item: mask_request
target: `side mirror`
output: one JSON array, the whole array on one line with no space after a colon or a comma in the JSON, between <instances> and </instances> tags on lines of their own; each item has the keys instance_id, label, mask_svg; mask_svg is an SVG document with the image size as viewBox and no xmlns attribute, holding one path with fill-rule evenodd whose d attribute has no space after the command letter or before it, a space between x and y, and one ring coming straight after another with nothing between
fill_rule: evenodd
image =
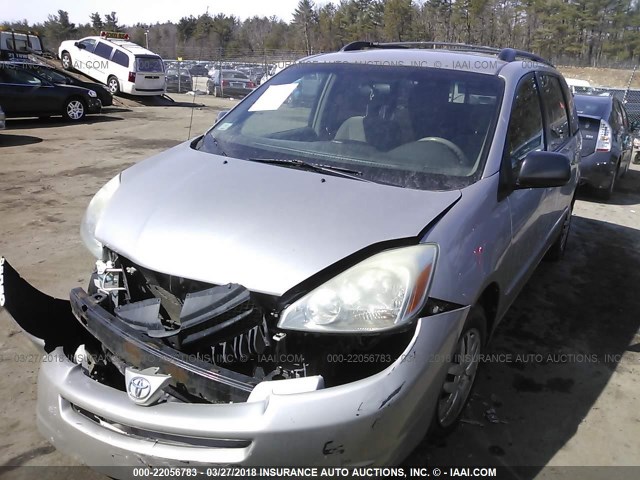
<instances>
[{"instance_id":1,"label":"side mirror","mask_svg":"<svg viewBox=\"0 0 640 480\"><path fill-rule=\"evenodd\" d=\"M216 119L216 123L218 122L228 114L229 110L223 110L219 112L218 113Z\"/></svg>"},{"instance_id":2,"label":"side mirror","mask_svg":"<svg viewBox=\"0 0 640 480\"><path fill-rule=\"evenodd\" d=\"M75 46L80 49L84 49L86 48L85 45L79 42L75 42L74 45Z\"/></svg>"},{"instance_id":3,"label":"side mirror","mask_svg":"<svg viewBox=\"0 0 640 480\"><path fill-rule=\"evenodd\" d=\"M566 155L554 152L538 151L533 151L528 154L523 161L516 179L515 189L557 187L565 185L571 179L571 164L570 160Z\"/></svg>"}]
</instances>

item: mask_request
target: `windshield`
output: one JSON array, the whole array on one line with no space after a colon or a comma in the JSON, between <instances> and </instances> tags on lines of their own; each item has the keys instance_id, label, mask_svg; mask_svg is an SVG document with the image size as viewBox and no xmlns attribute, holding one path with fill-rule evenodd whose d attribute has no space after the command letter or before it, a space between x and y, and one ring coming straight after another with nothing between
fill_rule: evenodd
<instances>
[{"instance_id":1,"label":"windshield","mask_svg":"<svg viewBox=\"0 0 640 480\"><path fill-rule=\"evenodd\" d=\"M244 159L292 159L347 168L361 172L363 179L417 189L454 189L473 183L479 177L492 138L503 87L502 81L498 77L454 70L373 65L301 63L284 70L234 109L205 136L199 149Z\"/></svg>"},{"instance_id":2,"label":"windshield","mask_svg":"<svg viewBox=\"0 0 640 480\"><path fill-rule=\"evenodd\" d=\"M163 72L163 68L164 68L162 59L159 57L144 57L136 56L136 67L138 72Z\"/></svg>"}]
</instances>

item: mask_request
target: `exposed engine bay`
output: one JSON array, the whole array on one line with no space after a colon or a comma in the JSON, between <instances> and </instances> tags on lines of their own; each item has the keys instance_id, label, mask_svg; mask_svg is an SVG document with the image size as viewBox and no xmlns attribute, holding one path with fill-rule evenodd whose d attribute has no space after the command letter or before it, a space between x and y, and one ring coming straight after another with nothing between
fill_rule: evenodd
<instances>
[{"instance_id":1,"label":"exposed engine bay","mask_svg":"<svg viewBox=\"0 0 640 480\"><path fill-rule=\"evenodd\" d=\"M216 403L245 400L255 385L265 381L322 375L325 387L338 385L366 377L384 369L397 359L412 337L413 328L399 333L350 335L312 334L278 329L279 298L253 292L238 284L214 285L160 273L144 268L109 250L106 261L97 261L86 298L71 299L74 313L98 341L84 342L82 367L92 378L121 390L125 388L124 376L126 367L143 368L158 367L162 373L171 373L174 381L164 390L180 401ZM91 319L86 313L92 302L110 314L112 318ZM123 342L118 336L127 338L130 342Z\"/></svg>"}]
</instances>

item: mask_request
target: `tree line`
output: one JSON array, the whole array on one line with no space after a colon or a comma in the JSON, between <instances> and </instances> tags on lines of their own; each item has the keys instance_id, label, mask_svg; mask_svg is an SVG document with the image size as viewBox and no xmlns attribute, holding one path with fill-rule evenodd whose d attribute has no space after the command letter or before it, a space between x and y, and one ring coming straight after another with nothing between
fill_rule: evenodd
<instances>
[{"instance_id":1,"label":"tree line","mask_svg":"<svg viewBox=\"0 0 640 480\"><path fill-rule=\"evenodd\" d=\"M145 45L165 58L215 59L248 56L270 58L282 52L291 52L297 56L336 50L352 41L359 40L386 42L409 41L438 41L518 48L534 52L559 64L593 66L629 65L638 63L640 56L640 2L636 0L343 0L333 3L316 4L313 0L300 0L289 23L275 17L254 17L243 20L222 13L183 17L176 23L171 22L151 24L119 25L116 12L91 14L88 23L75 25L66 11L60 10L41 24L30 24L26 21L2 24L6 27L40 31L48 48L55 51L61 41L96 34L102 30L128 32L135 43Z\"/></svg>"}]
</instances>

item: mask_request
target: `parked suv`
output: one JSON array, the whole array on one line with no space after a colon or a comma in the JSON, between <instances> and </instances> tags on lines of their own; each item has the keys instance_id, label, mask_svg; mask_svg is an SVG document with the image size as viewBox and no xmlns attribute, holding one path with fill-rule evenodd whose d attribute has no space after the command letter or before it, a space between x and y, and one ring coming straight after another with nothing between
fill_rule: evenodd
<instances>
[{"instance_id":1,"label":"parked suv","mask_svg":"<svg viewBox=\"0 0 640 480\"><path fill-rule=\"evenodd\" d=\"M74 69L106 85L111 93L115 95L121 92L134 95L161 95L165 93L165 80L164 65L161 57L146 49L134 43L130 42L128 34L113 32L101 32L101 36L93 36L84 38L78 41L70 40L62 42L59 48L59 55L64 69L69 70Z\"/></svg>"},{"instance_id":2,"label":"parked suv","mask_svg":"<svg viewBox=\"0 0 640 480\"><path fill-rule=\"evenodd\" d=\"M561 74L547 61L526 52L444 44L375 44L358 41L339 52L306 58L279 73L248 96L203 135L135 165L113 178L92 198L82 223L81 236L97 262L88 289L73 288L70 301L54 300L32 288L5 261L4 290L7 311L56 359L42 364L39 377L38 422L47 439L66 452L104 470L121 464L146 465L351 465L396 464L409 454L426 433L443 436L454 428L468 400L486 342L543 256L559 259L566 248L579 169L579 129L573 98ZM297 89L305 90L305 102L291 102Z\"/></svg>"}]
</instances>

